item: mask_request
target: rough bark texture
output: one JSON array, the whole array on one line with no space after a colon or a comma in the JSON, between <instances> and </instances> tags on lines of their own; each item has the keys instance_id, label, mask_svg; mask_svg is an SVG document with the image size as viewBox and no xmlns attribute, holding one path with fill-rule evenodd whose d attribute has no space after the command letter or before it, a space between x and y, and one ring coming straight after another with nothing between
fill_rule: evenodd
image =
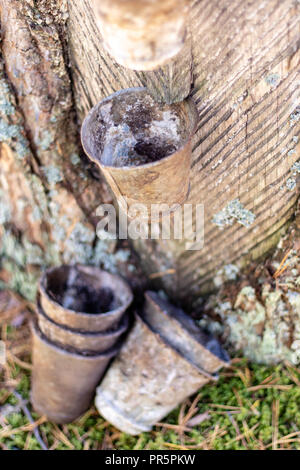
<instances>
[{"instance_id":1,"label":"rough bark texture","mask_svg":"<svg viewBox=\"0 0 300 470\"><path fill-rule=\"evenodd\" d=\"M241 0L197 0L191 2L189 36L185 49L173 62L154 72L135 72L119 66L103 51L90 0L68 1L24 0L0 0L1 16L0 107L0 163L1 281L32 300L35 296L36 279L43 266L76 261L94 264L129 275L136 270L127 248L111 253L111 245L97 239L95 231L95 211L100 202L110 202L111 196L101 175L81 152L78 136L79 125L88 110L100 99L121 88L146 85L158 100L167 101L184 98L190 89L197 104L200 120L195 138L189 202L205 204L205 243L202 251L183 251L184 244L173 241L135 241L135 248L147 273L169 270L167 275L161 277L162 284L172 296L183 301L186 308L200 309L203 294L211 290L220 277L218 273L228 265L240 270L252 261L260 258L274 247L293 216L298 193L297 183L299 151L299 44L300 6L296 0L252 0L246 3ZM250 355L255 347L252 342L248 349L232 336L232 342L240 346Z\"/></svg>"},{"instance_id":2,"label":"rough bark texture","mask_svg":"<svg viewBox=\"0 0 300 470\"><path fill-rule=\"evenodd\" d=\"M100 264L115 271L117 264L129 260L129 250L118 251L116 257L110 253L111 247L97 239L95 231L95 211L100 202L110 202L111 198L96 169L91 167L80 148L68 63L66 41L66 21L68 17L66 1L24 1L2 0L1 4L1 50L0 75L1 99L0 103L1 185L1 239L2 281L28 298L35 299L36 281L42 267L54 264L76 262ZM128 267L124 267L126 275Z\"/></svg>"}]
</instances>

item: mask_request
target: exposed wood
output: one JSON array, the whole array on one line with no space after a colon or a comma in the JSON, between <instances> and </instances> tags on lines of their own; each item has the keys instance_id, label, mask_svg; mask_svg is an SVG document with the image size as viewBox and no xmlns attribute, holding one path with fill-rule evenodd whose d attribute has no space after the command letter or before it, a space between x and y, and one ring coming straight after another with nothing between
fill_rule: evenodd
<instances>
[{"instance_id":1,"label":"exposed wood","mask_svg":"<svg viewBox=\"0 0 300 470\"><path fill-rule=\"evenodd\" d=\"M172 59L183 47L186 35L186 20L189 10L189 0L90 0L103 41L103 46L117 62L127 68L135 70L153 70L165 64L168 59Z\"/></svg>"},{"instance_id":2,"label":"exposed wood","mask_svg":"<svg viewBox=\"0 0 300 470\"><path fill-rule=\"evenodd\" d=\"M156 100L160 102L170 103L182 101L190 94L192 85L193 75L193 68L191 35L189 30L182 50L170 61L165 65L161 67L158 74L156 71L140 72L144 84L148 89Z\"/></svg>"},{"instance_id":3,"label":"exposed wood","mask_svg":"<svg viewBox=\"0 0 300 470\"><path fill-rule=\"evenodd\" d=\"M243 264L268 252L293 214L298 190L287 182L291 176L291 167L299 158L297 107L299 103L299 46L300 4L290 0L250 1L246 3L241 0L202 0L193 2L190 25L192 46L192 62L188 68L193 71L194 88L192 94L197 103L200 119L197 133L195 137L189 203L203 203L205 207L205 242L203 250L186 252L175 242L161 242L158 246L151 242L140 242L138 250L146 260L149 270L160 271L177 267L176 277L166 276L166 284L175 288L177 297L196 299L202 293L212 288L212 280L217 270L226 263ZM101 40L89 0L80 0L70 3L69 35L75 95L80 119L97 101L119 89L145 84L157 94L169 99L167 89L174 76L180 76L181 71L172 64L149 74L128 70L116 64L101 47ZM249 228L236 222L221 229L212 222L213 218L232 201L238 199L256 218Z\"/></svg>"}]
</instances>

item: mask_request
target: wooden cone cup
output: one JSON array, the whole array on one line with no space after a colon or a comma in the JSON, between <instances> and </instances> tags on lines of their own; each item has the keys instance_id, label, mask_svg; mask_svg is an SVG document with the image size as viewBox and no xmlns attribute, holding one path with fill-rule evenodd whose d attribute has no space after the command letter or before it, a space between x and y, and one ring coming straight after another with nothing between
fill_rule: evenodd
<instances>
[{"instance_id":1,"label":"wooden cone cup","mask_svg":"<svg viewBox=\"0 0 300 470\"><path fill-rule=\"evenodd\" d=\"M111 331L118 328L120 321L126 310L132 302L133 296L131 290L128 285L121 277L107 272L95 267L79 265L73 266L64 265L48 269L41 278L39 287L40 301L41 307L48 318L57 324L75 330L83 332L96 332ZM102 312L95 307L95 312L91 313L64 307L61 302L57 301L57 297L61 299L65 297L67 289L71 289L77 287L79 283L85 287L89 288L92 294L97 293L104 289L111 291L113 298L108 311Z\"/></svg>"},{"instance_id":2,"label":"wooden cone cup","mask_svg":"<svg viewBox=\"0 0 300 470\"><path fill-rule=\"evenodd\" d=\"M99 411L103 416L120 430L133 435L150 430L154 424L160 420L186 398L211 380L214 377L188 361L174 349L157 333L153 331L145 320L137 315L135 324L124 344L119 355L114 361L97 390L96 397L96 405Z\"/></svg>"},{"instance_id":3,"label":"wooden cone cup","mask_svg":"<svg viewBox=\"0 0 300 470\"><path fill-rule=\"evenodd\" d=\"M46 316L41 307L39 305L38 310L38 324L41 331L49 341L53 342L65 349L72 349L79 353L87 353L92 354L103 353L111 348L119 341L121 337L126 331L128 327L128 316L124 315L118 328L112 331L100 332L82 332L74 330L58 324Z\"/></svg>"},{"instance_id":4,"label":"wooden cone cup","mask_svg":"<svg viewBox=\"0 0 300 470\"><path fill-rule=\"evenodd\" d=\"M33 366L31 396L31 401L36 412L42 415L46 415L49 420L58 423L68 423L73 421L86 411L90 404L94 394L96 386L99 382L106 369L111 358L116 355L118 347L105 353L92 356L87 356L67 351L54 344L45 338L37 326L32 324L33 342Z\"/></svg>"},{"instance_id":5,"label":"wooden cone cup","mask_svg":"<svg viewBox=\"0 0 300 470\"><path fill-rule=\"evenodd\" d=\"M152 204L163 204L167 205L166 213L174 211L180 207L186 200L189 192L189 177L191 161L192 139L196 126L198 117L195 103L190 99L169 105L156 103L145 88L131 88L116 93L104 99L93 108L84 120L81 133L82 143L86 153L100 168L104 174L122 210L127 213L134 204L142 204L146 211L146 216L142 213L141 218L150 217ZM128 214L130 219L136 216Z\"/></svg>"},{"instance_id":6,"label":"wooden cone cup","mask_svg":"<svg viewBox=\"0 0 300 470\"><path fill-rule=\"evenodd\" d=\"M212 336L205 333L196 325L195 321L181 310L160 297L156 292L148 291L145 295L144 317L154 331L158 332L167 342L191 362L210 373L216 373L221 367L228 366L230 362L228 354L223 349L217 339Z\"/></svg>"}]
</instances>

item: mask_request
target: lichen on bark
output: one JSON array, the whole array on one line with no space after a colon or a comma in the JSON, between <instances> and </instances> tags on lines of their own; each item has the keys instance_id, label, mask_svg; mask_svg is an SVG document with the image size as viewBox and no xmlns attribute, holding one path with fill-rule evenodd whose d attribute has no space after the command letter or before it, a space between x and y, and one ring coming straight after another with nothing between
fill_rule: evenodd
<instances>
[{"instance_id":1,"label":"lichen on bark","mask_svg":"<svg viewBox=\"0 0 300 470\"><path fill-rule=\"evenodd\" d=\"M297 195L299 106L297 95L297 42L296 9L290 12L289 1L279 2L273 12L264 4L265 21L261 23L255 12L256 4L250 5L251 21L247 22L237 13L233 15L236 31L231 28L229 18L223 25L220 36L213 22L213 14L208 17L200 2L193 2L194 8L192 27L192 54L184 55L179 65L194 63L194 95L200 111L201 120L195 141L194 158L191 176L193 203L205 201L207 233L204 250L187 256L181 245L173 241L137 240L134 244L148 273L154 273L175 300L185 300L184 307L194 309L203 303L201 294L209 290L213 275L220 291L211 297L202 320L214 330L219 330L233 349L241 349L248 356L258 361L276 362L286 359L297 362L299 353L299 292L296 273L297 267L291 264L276 284L273 275L287 249L279 248L276 256L268 261L270 273L264 262L255 264L256 277L236 259L245 255L247 247L253 248L252 258L256 259L272 246L293 213ZM142 277L127 247L112 253L110 244L96 238L96 210L101 202L111 202L111 197L101 176L83 154L79 141L77 117L81 118L96 101L120 88L146 84L166 100L180 73L181 67L146 74L128 73L111 62L109 57L102 52L88 1L70 2L70 20L68 28L67 0L0 0L1 32L0 95L0 274L1 286L8 286L34 300L37 279L42 269L49 265L78 261L98 265L115 272L120 270L126 276ZM221 230L211 224L212 216L227 206L226 215L232 223ZM240 36L246 34L252 38L255 64ZM211 37L218 37L217 45L228 51L223 61L215 47L216 41ZM282 27L282 37L278 46L272 38L278 29ZM203 26L206 30L208 49L199 39ZM243 9L242 2L228 2L226 8ZM256 42L255 37L266 33L267 43ZM232 37L241 48L237 51L231 48ZM280 7L285 11L286 20L281 20ZM288 29L289 44L282 38ZM241 201L228 207L228 201ZM298 250L292 257L299 261ZM216 0L210 7L212 11L216 8ZM249 80L249 63L253 80ZM237 55L243 57L240 67ZM252 259L245 256L245 264ZM68 56L68 46L73 53Z\"/></svg>"},{"instance_id":2,"label":"lichen on bark","mask_svg":"<svg viewBox=\"0 0 300 470\"><path fill-rule=\"evenodd\" d=\"M116 259L103 242L99 250L99 242L96 236L96 209L101 202L110 202L111 198L99 175L84 156L79 143L79 134L73 102L72 86L68 60L65 25L67 20L67 1L27 1L1 0L0 121L0 216L1 222L0 235L1 287L8 286L30 300L35 300L37 280L42 269L50 265L75 262L103 265L113 270L125 263L118 251Z\"/></svg>"},{"instance_id":3,"label":"lichen on bark","mask_svg":"<svg viewBox=\"0 0 300 470\"><path fill-rule=\"evenodd\" d=\"M205 307L203 316L199 323L211 331L221 336L230 349L237 351L241 351L245 356L258 363L276 364L285 360L297 365L300 363L300 211L298 210L295 220L290 226L286 235L282 237L273 255L263 262L252 266L252 271L248 269L246 273L242 272L234 265L219 272L216 278L216 285L220 288L217 294L211 296Z\"/></svg>"}]
</instances>

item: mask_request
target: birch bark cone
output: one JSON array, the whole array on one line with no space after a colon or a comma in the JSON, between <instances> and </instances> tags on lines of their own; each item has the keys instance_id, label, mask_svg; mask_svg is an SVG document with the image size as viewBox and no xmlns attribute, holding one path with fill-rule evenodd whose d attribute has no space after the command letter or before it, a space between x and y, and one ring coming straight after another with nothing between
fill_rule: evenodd
<instances>
[{"instance_id":1,"label":"birch bark cone","mask_svg":"<svg viewBox=\"0 0 300 470\"><path fill-rule=\"evenodd\" d=\"M88 162L79 145L79 126L90 108L106 96L120 89L145 85L158 100L168 102L185 98L190 91L197 104L200 120L194 142L189 203L205 205L205 244L201 251L184 251L184 242L144 240L133 242L146 275L159 273L159 282L175 300L181 301L185 309L201 312L203 296L220 284L220 273L231 273L227 279L244 270L244 285L252 285L247 273L251 262L257 266L276 245L294 217L298 195L297 177L299 169L299 47L300 3L293 0L271 1L253 0L246 3L241 0L192 0L188 27L189 37L184 51L157 71L137 72L118 65L103 48L91 1L0 0L1 24L0 101L0 167L1 285L15 289L28 298L34 299L37 279L42 268L61 263L77 262L100 265L107 268L118 269L116 258L125 260L129 252L112 255L95 236L96 210L100 202L111 202L111 196L102 177L94 166ZM294 294L289 301L286 292L280 293L282 303L288 302L282 316L288 337L279 339L272 322L265 326L278 307L268 310L260 298L265 313L259 325L251 319L252 311L241 298L221 317L221 324L234 333L229 335L231 344L256 360L283 360L296 351L293 360L297 362L298 320L300 310L297 290L291 289ZM283 346L276 359L262 348L258 358L255 352L266 332ZM231 326L242 318L244 336ZM130 260L123 264L125 274L136 269ZM291 237L295 245L297 230L297 219ZM222 315L212 307L219 320Z\"/></svg>"}]
</instances>

